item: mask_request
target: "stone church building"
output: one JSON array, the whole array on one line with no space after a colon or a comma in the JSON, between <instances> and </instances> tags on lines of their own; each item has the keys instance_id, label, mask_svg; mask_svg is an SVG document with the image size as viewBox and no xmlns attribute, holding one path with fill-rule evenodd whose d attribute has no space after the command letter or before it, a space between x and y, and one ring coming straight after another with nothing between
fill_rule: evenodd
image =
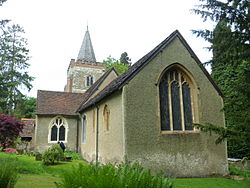
<instances>
[{"instance_id":1,"label":"stone church building","mask_svg":"<svg viewBox=\"0 0 250 188\"><path fill-rule=\"evenodd\" d=\"M43 151L59 141L64 142L68 149L78 151L86 161L98 161L102 163L113 162L139 161L144 167L149 168L156 172L162 171L167 174L179 177L196 177L214 175L227 175L227 156L226 143L215 145L215 136L200 131L192 127L192 123L209 123L224 126L223 101L221 92L188 44L179 32L175 31L162 42L128 69L125 73L118 75L115 68L105 72L105 67L96 61L95 56L88 29L87 29L77 59L70 61L67 73L67 82L64 92L38 90L37 115L34 141L36 150Z\"/></svg>"}]
</instances>

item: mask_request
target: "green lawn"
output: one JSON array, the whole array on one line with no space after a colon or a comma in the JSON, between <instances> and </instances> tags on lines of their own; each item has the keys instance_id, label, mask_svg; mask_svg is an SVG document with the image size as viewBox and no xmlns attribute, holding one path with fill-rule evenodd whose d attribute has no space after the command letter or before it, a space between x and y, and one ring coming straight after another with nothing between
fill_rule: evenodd
<instances>
[{"instance_id":1,"label":"green lawn","mask_svg":"<svg viewBox=\"0 0 250 188\"><path fill-rule=\"evenodd\" d=\"M74 160L71 162L61 162L57 165L49 166L44 166L41 161L37 161L36 162L35 157L24 155L13 155L15 154L8 155L2 152L0 152L0 158L3 157L9 157L18 158L19 164L19 166L18 171L20 175L17 183L15 187L18 188L54 188L56 187L54 182L59 182L62 172L73 167L74 166L78 166L79 162L88 165L82 160Z\"/></svg>"},{"instance_id":2,"label":"green lawn","mask_svg":"<svg viewBox=\"0 0 250 188\"><path fill-rule=\"evenodd\" d=\"M250 182L243 180L239 181L225 178L192 178L188 179L176 179L174 182L174 188L176 187L177 188L249 188L250 186Z\"/></svg>"},{"instance_id":3,"label":"green lawn","mask_svg":"<svg viewBox=\"0 0 250 188\"><path fill-rule=\"evenodd\" d=\"M56 187L54 182L59 182L60 180L60 178L55 176L53 176L49 174L41 174L37 175L25 174L21 174L15 187L16 188L54 188Z\"/></svg>"},{"instance_id":4,"label":"green lawn","mask_svg":"<svg viewBox=\"0 0 250 188\"><path fill-rule=\"evenodd\" d=\"M62 162L57 165L49 166L44 166L41 161L35 161L34 157L23 155L8 155L0 151L0 158L8 156L13 157L17 157L20 164L20 166L18 170L20 175L17 183L15 187L18 188L54 188L56 187L54 182L60 182L60 177L63 171L67 170L75 166L76 166L80 163L87 165L84 161L80 160L75 160L72 162ZM248 174L246 175L249 177L244 180L239 181L226 178L206 178L174 179L174 188L250 188L250 172L243 172Z\"/></svg>"}]
</instances>

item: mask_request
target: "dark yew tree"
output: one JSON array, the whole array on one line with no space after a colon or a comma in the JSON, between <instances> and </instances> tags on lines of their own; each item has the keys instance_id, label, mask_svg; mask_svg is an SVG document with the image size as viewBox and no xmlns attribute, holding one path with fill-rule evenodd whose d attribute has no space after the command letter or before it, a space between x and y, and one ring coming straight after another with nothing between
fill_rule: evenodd
<instances>
[{"instance_id":1,"label":"dark yew tree","mask_svg":"<svg viewBox=\"0 0 250 188\"><path fill-rule=\"evenodd\" d=\"M123 65L127 65L131 66L131 60L128 56L127 52L124 52L121 54L120 61Z\"/></svg>"},{"instance_id":2,"label":"dark yew tree","mask_svg":"<svg viewBox=\"0 0 250 188\"><path fill-rule=\"evenodd\" d=\"M7 146L12 145L19 135L19 134L22 130L24 125L22 122L17 120L10 116L4 114L0 114L0 143L2 147L2 149L5 149Z\"/></svg>"},{"instance_id":3,"label":"dark yew tree","mask_svg":"<svg viewBox=\"0 0 250 188\"><path fill-rule=\"evenodd\" d=\"M226 128L224 129L211 124L203 125L195 125L205 131L211 131L219 134L219 139L216 141L223 141L226 137L228 141L228 152L230 157L250 157L250 28L250 4L249 0L229 0L225 1L209 0L200 0L201 4L195 9L193 11L201 16L205 22L208 18L217 23L216 26L213 30L198 30L192 31L199 37L201 37L211 43L211 49L213 53L213 59L207 63L211 65L212 71L212 76L224 93L224 101L225 105L224 109L226 120Z\"/></svg>"}]
</instances>

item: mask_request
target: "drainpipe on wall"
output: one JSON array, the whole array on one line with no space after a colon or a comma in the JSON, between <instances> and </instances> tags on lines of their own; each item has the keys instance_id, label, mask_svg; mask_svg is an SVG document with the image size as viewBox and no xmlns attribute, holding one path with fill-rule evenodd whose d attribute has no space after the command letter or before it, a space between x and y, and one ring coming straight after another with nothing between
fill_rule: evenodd
<instances>
[{"instance_id":1,"label":"drainpipe on wall","mask_svg":"<svg viewBox=\"0 0 250 188\"><path fill-rule=\"evenodd\" d=\"M98 163L98 151L99 147L98 149L99 144L98 146L99 142L98 144L99 140L98 141L99 137L99 106L96 107L97 111L97 115L96 126L96 163Z\"/></svg>"},{"instance_id":2,"label":"drainpipe on wall","mask_svg":"<svg viewBox=\"0 0 250 188\"><path fill-rule=\"evenodd\" d=\"M77 119L77 128L76 141L76 153L79 153L79 116Z\"/></svg>"}]
</instances>

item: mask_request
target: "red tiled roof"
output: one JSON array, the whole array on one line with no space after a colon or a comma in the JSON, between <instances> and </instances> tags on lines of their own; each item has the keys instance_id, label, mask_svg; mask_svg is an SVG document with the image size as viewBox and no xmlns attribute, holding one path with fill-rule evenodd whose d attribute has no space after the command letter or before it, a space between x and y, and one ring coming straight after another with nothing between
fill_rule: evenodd
<instances>
[{"instance_id":1,"label":"red tiled roof","mask_svg":"<svg viewBox=\"0 0 250 188\"><path fill-rule=\"evenodd\" d=\"M77 93L63 92L50 91L38 90L37 99L37 109L36 114L39 115L76 115L76 111L83 100L84 100L85 94L81 93Z\"/></svg>"}]
</instances>

